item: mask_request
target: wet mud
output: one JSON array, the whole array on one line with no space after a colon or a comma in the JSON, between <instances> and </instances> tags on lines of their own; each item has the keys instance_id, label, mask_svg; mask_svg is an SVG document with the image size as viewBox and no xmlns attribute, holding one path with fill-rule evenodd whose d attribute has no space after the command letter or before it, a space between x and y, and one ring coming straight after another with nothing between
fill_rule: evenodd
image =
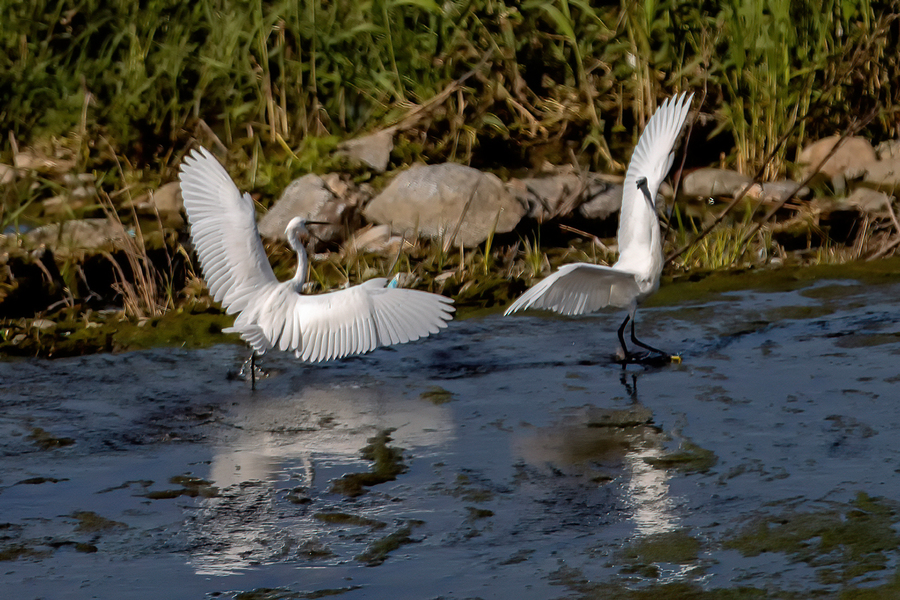
<instances>
[{"instance_id":1,"label":"wet mud","mask_svg":"<svg viewBox=\"0 0 900 600\"><path fill-rule=\"evenodd\" d=\"M900 598L900 393L900 276L884 270L873 274L839 271L760 284L750 277L669 282L654 304L639 311L638 332L645 341L682 356L683 363L650 369L613 364L618 313L570 319L535 313L509 318L492 313L453 322L444 334L415 343L323 365L307 366L276 352L260 361L268 373L255 392L234 376L248 355L241 345L223 344L200 349L167 348L49 360L13 359L0 363L0 584L12 597L121 598L661 598Z\"/></svg>"}]
</instances>

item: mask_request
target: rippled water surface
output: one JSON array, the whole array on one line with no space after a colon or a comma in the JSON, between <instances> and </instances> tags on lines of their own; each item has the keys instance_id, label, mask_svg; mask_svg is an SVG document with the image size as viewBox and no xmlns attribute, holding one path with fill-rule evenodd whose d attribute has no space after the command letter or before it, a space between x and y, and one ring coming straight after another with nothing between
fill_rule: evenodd
<instances>
[{"instance_id":1,"label":"rippled water surface","mask_svg":"<svg viewBox=\"0 0 900 600\"><path fill-rule=\"evenodd\" d=\"M900 597L898 511L900 496L900 278L882 277L876 285L847 278L811 280L764 290L713 291L639 311L639 329L646 342L683 354L683 364L648 370L611 364L619 313L567 320L536 313L510 318L494 315L458 321L438 337L322 366L305 366L286 355L268 355L261 362L270 374L252 394L246 382L226 377L246 359L246 349L230 344L199 351L162 350L61 360L0 362L0 586L13 598L474 598L660 598L670 592L684 598L816 597Z\"/></svg>"}]
</instances>

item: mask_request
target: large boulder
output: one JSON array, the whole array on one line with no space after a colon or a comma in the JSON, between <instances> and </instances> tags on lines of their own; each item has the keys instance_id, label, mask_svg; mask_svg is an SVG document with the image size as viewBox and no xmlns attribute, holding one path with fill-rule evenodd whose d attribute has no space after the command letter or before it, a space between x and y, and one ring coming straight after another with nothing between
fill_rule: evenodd
<instances>
[{"instance_id":1,"label":"large boulder","mask_svg":"<svg viewBox=\"0 0 900 600\"><path fill-rule=\"evenodd\" d=\"M606 188L602 191L591 195L590 199L579 206L578 211L583 218L590 219L596 219L600 220L608 218L612 214L620 209L621 205L624 188L623 184L607 184Z\"/></svg>"},{"instance_id":2,"label":"large boulder","mask_svg":"<svg viewBox=\"0 0 900 600\"><path fill-rule=\"evenodd\" d=\"M715 168L700 168L685 175L682 181L681 193L685 196L701 198L718 197L735 197L752 182L752 178L746 175L731 170Z\"/></svg>"},{"instance_id":3,"label":"large boulder","mask_svg":"<svg viewBox=\"0 0 900 600\"><path fill-rule=\"evenodd\" d=\"M858 137L847 137L833 155L825 161L819 171L823 175L831 179L842 177L846 179L852 179L862 176L867 170L870 164L875 162L878 158L870 142L864 138ZM801 179L806 179L826 156L830 153L840 139L838 135L824 138L809 145L801 151L798 162L801 166Z\"/></svg>"},{"instance_id":4,"label":"large boulder","mask_svg":"<svg viewBox=\"0 0 900 600\"><path fill-rule=\"evenodd\" d=\"M284 231L293 217L303 217L309 220L329 222L330 226L316 227L315 234L324 241L336 241L342 238L345 214L356 206L356 198L350 193L349 186L336 174L328 174L322 177L314 174L308 174L293 181L284 191L281 196L260 220L258 226L261 236L285 241Z\"/></svg>"},{"instance_id":5,"label":"large boulder","mask_svg":"<svg viewBox=\"0 0 900 600\"><path fill-rule=\"evenodd\" d=\"M507 184L509 191L527 208L529 217L541 221L567 216L577 209L587 218L605 218L620 209L621 203L621 189L616 194L615 185L608 182L600 174L588 173L583 175L572 172L510 180ZM591 216L584 215L584 211L579 210L588 202L592 205L586 210Z\"/></svg>"},{"instance_id":6,"label":"large boulder","mask_svg":"<svg viewBox=\"0 0 900 600\"><path fill-rule=\"evenodd\" d=\"M401 173L364 208L363 215L367 220L380 224L389 224L396 234L421 234L455 246L473 247L485 241L492 231L499 233L511 232L526 213L526 208L514 198L498 177L454 162L435 165L416 165Z\"/></svg>"},{"instance_id":7,"label":"large boulder","mask_svg":"<svg viewBox=\"0 0 900 600\"><path fill-rule=\"evenodd\" d=\"M51 224L34 229L20 236L26 248L43 246L52 250L55 254L66 255L71 252L86 251L111 251L127 247L130 235L121 224L107 219L84 219L67 221L61 224ZM0 248L17 245L17 235L0 235Z\"/></svg>"}]
</instances>

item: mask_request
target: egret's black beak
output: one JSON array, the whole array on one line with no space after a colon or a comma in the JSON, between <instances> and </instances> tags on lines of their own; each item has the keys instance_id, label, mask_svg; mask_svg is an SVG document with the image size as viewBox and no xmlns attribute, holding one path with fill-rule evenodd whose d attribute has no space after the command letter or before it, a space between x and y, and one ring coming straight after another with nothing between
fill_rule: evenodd
<instances>
[{"instance_id":1,"label":"egret's black beak","mask_svg":"<svg viewBox=\"0 0 900 600\"><path fill-rule=\"evenodd\" d=\"M318 225L322 226L333 225L329 222L325 221L305 221L305 226L314 225ZM307 229L310 238L314 238L318 240L322 240L313 233Z\"/></svg>"},{"instance_id":2,"label":"egret's black beak","mask_svg":"<svg viewBox=\"0 0 900 600\"><path fill-rule=\"evenodd\" d=\"M656 210L655 203L651 197L651 194L649 189L648 184L647 178L642 177L637 180L637 186L640 191L642 191L650 206L652 210Z\"/></svg>"}]
</instances>

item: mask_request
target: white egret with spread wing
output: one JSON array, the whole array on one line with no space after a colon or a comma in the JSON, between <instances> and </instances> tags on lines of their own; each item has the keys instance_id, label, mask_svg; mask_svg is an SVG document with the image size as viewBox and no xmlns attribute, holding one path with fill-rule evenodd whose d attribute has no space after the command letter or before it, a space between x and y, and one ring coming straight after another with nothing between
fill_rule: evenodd
<instances>
[{"instance_id":1,"label":"white egret with spread wing","mask_svg":"<svg viewBox=\"0 0 900 600\"><path fill-rule=\"evenodd\" d=\"M642 133L625 175L617 238L619 251L618 261L612 267L585 263L575 263L564 266L528 290L507 309L505 315L531 308L551 310L566 315L575 315L593 312L608 306L628 309L628 314L618 330L623 362L640 362L646 359L680 360L638 340L634 331L636 306L657 290L663 266L662 241L656 206L656 195L674 160L673 147L683 127L693 95L682 94L665 101L653 115ZM650 352L630 352L625 345L624 330L631 321L631 341Z\"/></svg>"},{"instance_id":2,"label":"white egret with spread wing","mask_svg":"<svg viewBox=\"0 0 900 600\"><path fill-rule=\"evenodd\" d=\"M368 352L378 347L408 342L436 333L452 318L452 300L440 295L417 290L388 287L386 278L377 278L341 290L315 295L302 295L309 265L305 245L312 222L296 217L287 226L285 234L298 259L297 272L291 280L279 282L270 266L258 232L253 201L247 192L242 195L226 171L209 151L201 148L186 157L179 176L185 208L191 225L191 235L210 293L230 314L239 313L233 326L223 331L237 333L253 348L254 356L275 348L292 352L303 361L318 362Z\"/></svg>"}]
</instances>

